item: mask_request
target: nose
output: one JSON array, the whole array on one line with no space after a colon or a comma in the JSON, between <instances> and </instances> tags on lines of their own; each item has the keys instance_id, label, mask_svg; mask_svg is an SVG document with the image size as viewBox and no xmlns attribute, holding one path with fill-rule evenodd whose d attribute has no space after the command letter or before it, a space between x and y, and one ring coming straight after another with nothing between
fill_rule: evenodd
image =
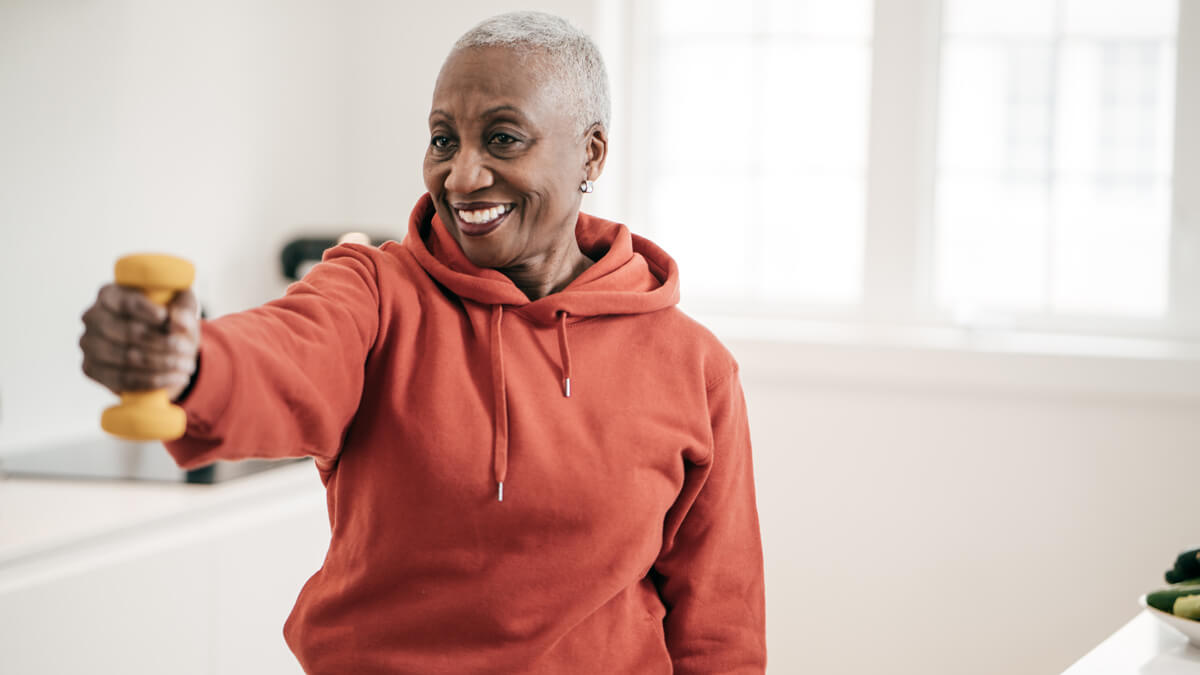
<instances>
[{"instance_id":1,"label":"nose","mask_svg":"<svg viewBox=\"0 0 1200 675\"><path fill-rule=\"evenodd\" d=\"M450 164L450 170L445 180L444 186L447 191L458 194L468 194L491 186L493 181L492 173L485 164L485 159L478 151L467 148L461 148L455 155Z\"/></svg>"}]
</instances>

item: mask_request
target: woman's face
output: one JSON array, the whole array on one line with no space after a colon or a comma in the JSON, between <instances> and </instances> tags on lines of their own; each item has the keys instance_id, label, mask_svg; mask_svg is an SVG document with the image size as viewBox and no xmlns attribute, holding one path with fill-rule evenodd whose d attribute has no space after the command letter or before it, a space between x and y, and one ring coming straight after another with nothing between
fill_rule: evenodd
<instances>
[{"instance_id":1,"label":"woman's face","mask_svg":"<svg viewBox=\"0 0 1200 675\"><path fill-rule=\"evenodd\" d=\"M552 252L572 240L581 200L580 182L597 178L603 165L605 141L603 130L596 126L582 134L555 87L543 85L528 67L540 56L527 56L524 62L514 51L502 48L466 49L452 54L443 67L435 87L429 123L431 140L424 160L424 181L441 219L473 264L490 268L538 268Z\"/></svg>"}]
</instances>

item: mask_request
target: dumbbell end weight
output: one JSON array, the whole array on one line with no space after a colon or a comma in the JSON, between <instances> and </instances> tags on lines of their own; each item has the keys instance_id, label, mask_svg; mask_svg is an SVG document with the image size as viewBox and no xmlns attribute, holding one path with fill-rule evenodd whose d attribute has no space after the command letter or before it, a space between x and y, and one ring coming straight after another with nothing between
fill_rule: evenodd
<instances>
[{"instance_id":1,"label":"dumbbell end weight","mask_svg":"<svg viewBox=\"0 0 1200 675\"><path fill-rule=\"evenodd\" d=\"M129 440L174 440L183 436L186 428L186 415L182 408L169 402L165 389L140 392L121 392L121 403L105 410L101 419L101 427L111 434Z\"/></svg>"}]
</instances>

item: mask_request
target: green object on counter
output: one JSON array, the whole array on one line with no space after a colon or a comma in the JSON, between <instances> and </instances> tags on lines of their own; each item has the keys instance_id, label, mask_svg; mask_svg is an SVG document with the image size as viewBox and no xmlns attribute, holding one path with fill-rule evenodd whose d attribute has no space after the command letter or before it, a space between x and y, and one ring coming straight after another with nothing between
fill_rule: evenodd
<instances>
[{"instance_id":1,"label":"green object on counter","mask_svg":"<svg viewBox=\"0 0 1200 675\"><path fill-rule=\"evenodd\" d=\"M1165 575L1165 580L1169 583L1177 583L1189 579L1200 578L1200 549L1193 549L1182 553L1177 556L1172 569L1167 571Z\"/></svg>"},{"instance_id":2,"label":"green object on counter","mask_svg":"<svg viewBox=\"0 0 1200 675\"><path fill-rule=\"evenodd\" d=\"M1200 593L1194 595L1178 597L1174 602L1173 609L1173 613L1178 616L1189 619L1200 620Z\"/></svg>"},{"instance_id":3,"label":"green object on counter","mask_svg":"<svg viewBox=\"0 0 1200 675\"><path fill-rule=\"evenodd\" d=\"M1200 584L1179 584L1168 589L1160 590L1147 594L1146 602L1150 606L1163 612L1172 613L1177 599L1190 596L1200 596Z\"/></svg>"}]
</instances>

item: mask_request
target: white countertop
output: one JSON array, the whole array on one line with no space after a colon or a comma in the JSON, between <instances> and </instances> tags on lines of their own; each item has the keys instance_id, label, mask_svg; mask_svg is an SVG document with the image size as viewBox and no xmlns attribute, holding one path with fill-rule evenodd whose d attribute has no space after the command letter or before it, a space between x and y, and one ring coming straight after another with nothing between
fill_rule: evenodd
<instances>
[{"instance_id":1,"label":"white countertop","mask_svg":"<svg viewBox=\"0 0 1200 675\"><path fill-rule=\"evenodd\" d=\"M252 503L265 503L293 498L309 500L323 498L324 490L312 460L287 464L213 485L157 482L35 479L18 477L0 478L0 572L33 563L42 558L70 548L104 541L124 532L153 530L157 527L175 528L183 521L207 517Z\"/></svg>"},{"instance_id":2,"label":"white countertop","mask_svg":"<svg viewBox=\"0 0 1200 675\"><path fill-rule=\"evenodd\" d=\"M1064 675L1200 675L1200 649L1190 645L1182 634L1158 620L1147 611L1145 610L1065 671Z\"/></svg>"}]
</instances>

